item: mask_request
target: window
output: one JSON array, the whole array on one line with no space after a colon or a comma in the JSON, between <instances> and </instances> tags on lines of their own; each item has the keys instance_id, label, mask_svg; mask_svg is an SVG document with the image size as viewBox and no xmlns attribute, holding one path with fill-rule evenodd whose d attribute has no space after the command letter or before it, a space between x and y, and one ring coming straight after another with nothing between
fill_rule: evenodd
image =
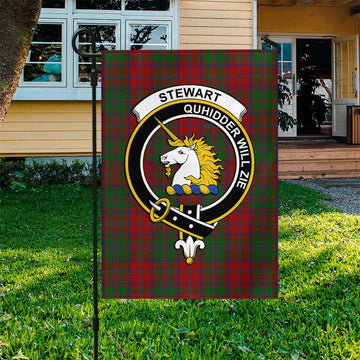
<instances>
[{"instance_id":1,"label":"window","mask_svg":"<svg viewBox=\"0 0 360 360\"><path fill-rule=\"evenodd\" d=\"M161 11L168 10L170 5L170 4L169 0L126 0L125 3L125 9L128 10L148 10Z\"/></svg>"},{"instance_id":2,"label":"window","mask_svg":"<svg viewBox=\"0 0 360 360\"><path fill-rule=\"evenodd\" d=\"M90 30L94 33L96 40L96 52L100 52L103 50L114 50L120 48L119 43L120 36L118 22L111 23L110 20L107 24L101 23L103 24L98 23L88 24L78 23L76 27L80 29L85 28ZM76 65L75 78L74 86L89 86L85 84L91 81L91 57L76 56ZM87 34L84 34L79 37L78 45L80 50L86 52L91 52L91 44ZM97 70L98 74L101 74L101 67L100 56L97 60ZM101 80L99 75L97 79Z\"/></svg>"},{"instance_id":3,"label":"window","mask_svg":"<svg viewBox=\"0 0 360 360\"><path fill-rule=\"evenodd\" d=\"M63 62L65 56L63 43L64 35L64 23L42 23L37 26L35 31L26 64L23 71L22 80L22 85L45 86L64 86L66 77Z\"/></svg>"},{"instance_id":4,"label":"window","mask_svg":"<svg viewBox=\"0 0 360 360\"><path fill-rule=\"evenodd\" d=\"M281 49L280 54L277 55L278 71L278 75L283 77L283 78L288 80L292 78L292 43L282 42L278 42L278 43L281 47ZM263 42L262 42L262 49L270 50L271 49L276 49L271 45L267 43Z\"/></svg>"},{"instance_id":5,"label":"window","mask_svg":"<svg viewBox=\"0 0 360 360\"><path fill-rule=\"evenodd\" d=\"M164 25L162 24L135 24L129 23L128 36L129 46L127 46L127 49L134 50L155 50L168 49L169 40L169 24Z\"/></svg>"},{"instance_id":6,"label":"window","mask_svg":"<svg viewBox=\"0 0 360 360\"><path fill-rule=\"evenodd\" d=\"M71 41L73 34L77 29L88 28L93 31L96 37L97 51L108 50L123 50L176 49L179 45L178 0L42 0L42 13L37 27L15 99L81 100L90 98L92 93L87 90L90 86L90 80L91 58L79 56L73 52ZM78 47L86 52L90 52L91 45L86 34L77 38ZM101 57L97 61L97 69L99 74L101 69Z\"/></svg>"},{"instance_id":7,"label":"window","mask_svg":"<svg viewBox=\"0 0 360 360\"><path fill-rule=\"evenodd\" d=\"M42 8L65 8L65 0L42 0Z\"/></svg>"},{"instance_id":8,"label":"window","mask_svg":"<svg viewBox=\"0 0 360 360\"><path fill-rule=\"evenodd\" d=\"M96 10L121 10L121 0L76 0L76 9L91 9Z\"/></svg>"}]
</instances>

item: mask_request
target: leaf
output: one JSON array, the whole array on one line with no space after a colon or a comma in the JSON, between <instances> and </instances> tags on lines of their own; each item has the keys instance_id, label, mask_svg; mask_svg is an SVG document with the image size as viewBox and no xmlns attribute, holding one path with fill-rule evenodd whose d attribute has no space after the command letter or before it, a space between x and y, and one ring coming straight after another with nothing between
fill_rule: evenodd
<instances>
[{"instance_id":1,"label":"leaf","mask_svg":"<svg viewBox=\"0 0 360 360\"><path fill-rule=\"evenodd\" d=\"M17 355L12 357L12 359L23 359L30 360L29 358L22 354L22 350L20 349Z\"/></svg>"},{"instance_id":2,"label":"leaf","mask_svg":"<svg viewBox=\"0 0 360 360\"><path fill-rule=\"evenodd\" d=\"M72 257L71 253L69 256L68 254L67 261L68 263Z\"/></svg>"},{"instance_id":3,"label":"leaf","mask_svg":"<svg viewBox=\"0 0 360 360\"><path fill-rule=\"evenodd\" d=\"M290 356L291 354L291 359L294 360L298 360L299 358L299 357L298 353L291 353Z\"/></svg>"}]
</instances>

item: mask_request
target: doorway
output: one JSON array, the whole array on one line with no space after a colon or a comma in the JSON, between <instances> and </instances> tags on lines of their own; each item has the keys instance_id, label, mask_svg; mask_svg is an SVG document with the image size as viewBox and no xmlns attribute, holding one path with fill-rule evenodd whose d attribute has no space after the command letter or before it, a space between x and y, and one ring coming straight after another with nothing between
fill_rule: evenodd
<instances>
[{"instance_id":1,"label":"doorway","mask_svg":"<svg viewBox=\"0 0 360 360\"><path fill-rule=\"evenodd\" d=\"M285 83L291 95L289 102L285 103L281 110L297 120L298 125L291 128L287 131L282 131L279 126L279 137L312 136L312 135L321 136L327 135L331 136L332 132L332 125L333 121L332 116L333 89L332 80L332 44L331 39L317 38L302 38L295 36L270 36L269 38L281 46L281 51L277 58L278 62L278 76L285 80ZM262 41L259 43L261 49L270 49L269 45Z\"/></svg>"},{"instance_id":2,"label":"doorway","mask_svg":"<svg viewBox=\"0 0 360 360\"><path fill-rule=\"evenodd\" d=\"M331 135L332 131L332 107L333 95L332 84L331 39L298 38L296 41L296 69L297 89L296 93L297 101L296 116L298 124L297 129L297 134L306 136L319 135Z\"/></svg>"}]
</instances>

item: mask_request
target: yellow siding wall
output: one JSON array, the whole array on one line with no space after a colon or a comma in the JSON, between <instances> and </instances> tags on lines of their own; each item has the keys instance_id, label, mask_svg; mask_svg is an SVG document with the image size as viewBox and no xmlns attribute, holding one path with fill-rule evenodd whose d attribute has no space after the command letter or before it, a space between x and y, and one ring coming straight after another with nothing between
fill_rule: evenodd
<instances>
[{"instance_id":1,"label":"yellow siding wall","mask_svg":"<svg viewBox=\"0 0 360 360\"><path fill-rule=\"evenodd\" d=\"M91 102L47 101L13 101L4 122L0 127L0 156L64 155L83 155L91 153L92 145L92 111ZM97 146L100 151L101 141L100 137L101 115L101 107L99 102L97 109L98 131L98 141Z\"/></svg>"},{"instance_id":2,"label":"yellow siding wall","mask_svg":"<svg viewBox=\"0 0 360 360\"><path fill-rule=\"evenodd\" d=\"M326 7L304 6L300 5L294 6L263 6L259 5L258 10L258 33L303 34L325 34L338 35L339 37L358 34L358 23L355 17L349 16L349 9L342 7Z\"/></svg>"},{"instance_id":3,"label":"yellow siding wall","mask_svg":"<svg viewBox=\"0 0 360 360\"><path fill-rule=\"evenodd\" d=\"M180 49L249 49L253 47L253 37L252 33L253 23L253 5L251 0L180 0Z\"/></svg>"}]
</instances>

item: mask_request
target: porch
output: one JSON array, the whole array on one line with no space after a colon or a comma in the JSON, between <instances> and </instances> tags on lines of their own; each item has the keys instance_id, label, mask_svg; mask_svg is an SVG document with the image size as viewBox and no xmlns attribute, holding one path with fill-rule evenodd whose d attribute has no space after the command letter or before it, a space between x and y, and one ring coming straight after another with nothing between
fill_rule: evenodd
<instances>
[{"instance_id":1,"label":"porch","mask_svg":"<svg viewBox=\"0 0 360 360\"><path fill-rule=\"evenodd\" d=\"M284 104L281 110L297 120L299 125L285 132L279 130L279 137L295 137L303 135L327 134L339 137L345 137L347 132L346 117L346 105L359 105L359 67L360 0L258 0L258 48L265 48L269 46L262 41L266 37L280 45L281 52L278 58L278 69L280 77L287 82L286 86L290 95L290 101Z\"/></svg>"},{"instance_id":2,"label":"porch","mask_svg":"<svg viewBox=\"0 0 360 360\"><path fill-rule=\"evenodd\" d=\"M329 137L307 138L302 139L298 137L297 140L279 140L279 155L278 170L280 179L316 178L360 177L360 145L349 145L345 143L340 143Z\"/></svg>"}]
</instances>

